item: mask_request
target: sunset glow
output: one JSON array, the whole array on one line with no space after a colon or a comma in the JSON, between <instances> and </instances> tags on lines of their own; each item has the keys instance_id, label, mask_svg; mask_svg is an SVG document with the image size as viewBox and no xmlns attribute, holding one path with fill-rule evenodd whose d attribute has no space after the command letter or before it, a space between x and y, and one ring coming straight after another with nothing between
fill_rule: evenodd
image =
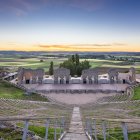
<instances>
[{"instance_id":1,"label":"sunset glow","mask_svg":"<svg viewBox=\"0 0 140 140\"><path fill-rule=\"evenodd\" d=\"M6 0L4 1L0 1L0 18L2 19L0 23L0 50L6 50L29 51L94 51L92 52L101 51L105 52L110 51L125 51L140 52L140 0L119 0L115 1L109 0L73 0L69 1L63 0L58 1L56 0Z\"/></svg>"}]
</instances>

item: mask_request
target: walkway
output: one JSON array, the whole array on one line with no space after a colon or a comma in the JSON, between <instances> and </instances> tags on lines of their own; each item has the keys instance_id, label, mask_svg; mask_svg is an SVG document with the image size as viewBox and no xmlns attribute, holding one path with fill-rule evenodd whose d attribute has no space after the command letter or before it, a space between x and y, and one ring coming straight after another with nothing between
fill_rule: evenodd
<instances>
[{"instance_id":1,"label":"walkway","mask_svg":"<svg viewBox=\"0 0 140 140\"><path fill-rule=\"evenodd\" d=\"M79 107L74 107L71 121L70 127L68 132L64 138L62 139L65 140L88 140L84 132L81 119Z\"/></svg>"},{"instance_id":2,"label":"walkway","mask_svg":"<svg viewBox=\"0 0 140 140\"><path fill-rule=\"evenodd\" d=\"M23 86L27 88L28 89L33 89L39 91L48 91L52 90L54 91L58 90L56 91L63 90L63 91L70 90L78 90L76 91L83 90L87 90L85 91L91 90L96 91L101 90L105 91L107 90L120 91L125 90L128 86L128 84L24 84Z\"/></svg>"}]
</instances>

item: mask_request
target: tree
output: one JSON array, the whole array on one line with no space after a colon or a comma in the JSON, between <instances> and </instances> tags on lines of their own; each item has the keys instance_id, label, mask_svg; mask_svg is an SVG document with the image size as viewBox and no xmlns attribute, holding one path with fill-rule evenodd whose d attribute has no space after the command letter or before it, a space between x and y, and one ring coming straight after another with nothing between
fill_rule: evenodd
<instances>
[{"instance_id":1,"label":"tree","mask_svg":"<svg viewBox=\"0 0 140 140\"><path fill-rule=\"evenodd\" d=\"M76 55L72 55L69 59L60 64L60 67L64 67L65 68L70 69L70 73L72 76L76 75L80 76L82 72L82 70L90 68L89 60L88 62L87 60L80 62L79 60L79 56L77 53Z\"/></svg>"},{"instance_id":2,"label":"tree","mask_svg":"<svg viewBox=\"0 0 140 140\"><path fill-rule=\"evenodd\" d=\"M89 61L86 60L81 63L82 67L82 69L89 69L90 67Z\"/></svg>"},{"instance_id":3,"label":"tree","mask_svg":"<svg viewBox=\"0 0 140 140\"><path fill-rule=\"evenodd\" d=\"M79 65L79 55L77 54L76 53L75 58L76 65Z\"/></svg>"},{"instance_id":4,"label":"tree","mask_svg":"<svg viewBox=\"0 0 140 140\"><path fill-rule=\"evenodd\" d=\"M49 71L49 75L53 75L53 61L51 61L50 64Z\"/></svg>"},{"instance_id":5,"label":"tree","mask_svg":"<svg viewBox=\"0 0 140 140\"><path fill-rule=\"evenodd\" d=\"M43 59L41 59L40 62L43 62Z\"/></svg>"},{"instance_id":6,"label":"tree","mask_svg":"<svg viewBox=\"0 0 140 140\"><path fill-rule=\"evenodd\" d=\"M73 55L72 54L71 59L74 63L75 61L75 56Z\"/></svg>"},{"instance_id":7,"label":"tree","mask_svg":"<svg viewBox=\"0 0 140 140\"><path fill-rule=\"evenodd\" d=\"M74 62L70 59L68 60L67 60L60 64L60 67L62 67L66 68L70 70L70 74L73 75L75 75L75 63L72 63Z\"/></svg>"}]
</instances>

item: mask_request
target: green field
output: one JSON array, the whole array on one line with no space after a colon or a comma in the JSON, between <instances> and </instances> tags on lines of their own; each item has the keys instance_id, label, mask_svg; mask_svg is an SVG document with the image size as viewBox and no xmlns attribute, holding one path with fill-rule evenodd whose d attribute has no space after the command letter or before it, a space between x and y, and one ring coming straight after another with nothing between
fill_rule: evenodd
<instances>
[{"instance_id":1,"label":"green field","mask_svg":"<svg viewBox=\"0 0 140 140\"><path fill-rule=\"evenodd\" d=\"M38 58L20 59L12 58L0 58L0 66L9 67L15 67L13 68L18 69L18 67L33 68L33 69L38 68L44 68L46 72L47 71L48 71L51 60L52 61L54 62L54 68L57 67L59 67L59 64L63 62L65 60L63 59L44 59L43 62L40 62L40 59Z\"/></svg>"},{"instance_id":2,"label":"green field","mask_svg":"<svg viewBox=\"0 0 140 140\"><path fill-rule=\"evenodd\" d=\"M48 71L50 63L52 60L54 63L54 69L59 67L59 64L63 62L63 61L67 59L68 58L47 58L47 57L43 59L43 62L40 62L41 58L35 57L37 58L29 58L25 59L17 58L0 58L0 66L9 67L15 69L13 70L17 70L19 68L17 67L33 68L33 69L38 68L44 68L45 71ZM132 63L123 61L107 60L92 59L88 59L86 60L90 61L90 64L92 68L99 67L104 67L109 68L111 67L116 68L114 67L119 68L127 68L134 67L136 68L136 72L139 73L140 73L140 63L138 62ZM84 61L85 59L80 59L80 61Z\"/></svg>"},{"instance_id":3,"label":"green field","mask_svg":"<svg viewBox=\"0 0 140 140\"><path fill-rule=\"evenodd\" d=\"M0 98L7 98L14 99L29 100L44 101L48 101L47 99L42 97L39 95L34 93L31 95L25 95L23 90L22 92L22 90L12 86L12 85L9 84L5 82L1 81L0 82Z\"/></svg>"}]
</instances>

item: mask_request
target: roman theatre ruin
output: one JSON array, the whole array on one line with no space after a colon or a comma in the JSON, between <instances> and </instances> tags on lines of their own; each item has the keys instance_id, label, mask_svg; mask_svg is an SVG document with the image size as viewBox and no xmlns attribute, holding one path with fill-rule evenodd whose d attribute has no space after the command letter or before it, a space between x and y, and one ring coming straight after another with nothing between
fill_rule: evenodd
<instances>
[{"instance_id":1,"label":"roman theatre ruin","mask_svg":"<svg viewBox=\"0 0 140 140\"><path fill-rule=\"evenodd\" d=\"M117 96L120 94L128 94L127 90L131 85L135 84L136 80L135 68L130 68L127 72L123 73L117 69L113 68L108 69L107 71L103 73L99 70L91 68L92 69L87 69L82 71L82 75L78 78L77 76L73 77L70 75L70 70L65 68L61 68L55 69L52 76L45 75L45 73L43 69L30 69L20 68L18 71L17 75L17 79L14 83L18 86L26 88L26 92L35 92L42 95L43 96L48 98L53 101L58 102L69 104L85 104L98 101L102 98L103 98L107 96Z\"/></svg>"}]
</instances>

